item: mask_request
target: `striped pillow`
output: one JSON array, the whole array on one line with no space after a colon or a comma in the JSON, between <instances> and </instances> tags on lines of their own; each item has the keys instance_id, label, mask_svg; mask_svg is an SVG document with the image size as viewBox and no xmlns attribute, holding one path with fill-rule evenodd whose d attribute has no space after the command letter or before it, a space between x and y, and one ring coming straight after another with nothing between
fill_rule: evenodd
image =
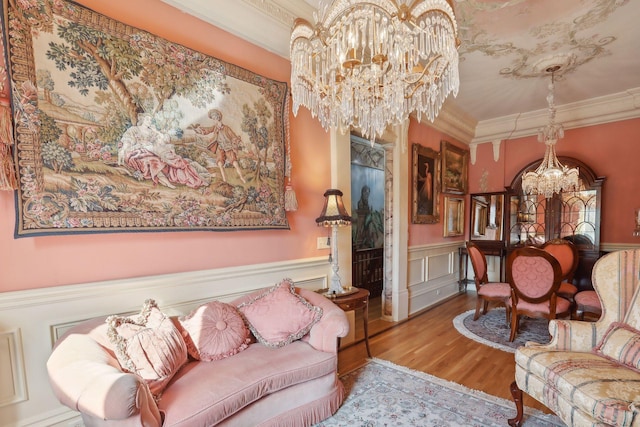
<instances>
[{"instance_id":1,"label":"striped pillow","mask_svg":"<svg viewBox=\"0 0 640 427\"><path fill-rule=\"evenodd\" d=\"M600 342L594 349L595 353L608 359L615 361L640 372L640 331L639 331L624 323L614 322L610 326Z\"/></svg>"}]
</instances>

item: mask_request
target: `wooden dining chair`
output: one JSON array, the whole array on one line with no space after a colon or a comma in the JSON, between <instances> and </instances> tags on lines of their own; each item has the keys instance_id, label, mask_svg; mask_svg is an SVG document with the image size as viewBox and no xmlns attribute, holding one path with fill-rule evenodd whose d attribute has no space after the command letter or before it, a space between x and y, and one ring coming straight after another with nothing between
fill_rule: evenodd
<instances>
[{"instance_id":1,"label":"wooden dining chair","mask_svg":"<svg viewBox=\"0 0 640 427\"><path fill-rule=\"evenodd\" d=\"M517 334L520 316L524 315L533 318L539 318L554 319L560 317L571 316L571 303L567 299L559 297L557 293L563 276L560 264L555 257L543 250L533 247L522 247L514 250L507 258L507 279L511 288L510 308L511 314L511 332L509 341L513 341Z\"/></svg>"},{"instance_id":2,"label":"wooden dining chair","mask_svg":"<svg viewBox=\"0 0 640 427\"><path fill-rule=\"evenodd\" d=\"M482 305L482 314L486 314L488 308L489 302L497 302L505 306L506 314L506 323L509 324L510 312L508 301L511 295L511 289L509 283L497 282L489 282L487 272L487 261L484 253L477 245L472 242L466 242L467 252L473 268L477 297L475 314L473 320L477 320L480 315L480 309Z\"/></svg>"},{"instance_id":3,"label":"wooden dining chair","mask_svg":"<svg viewBox=\"0 0 640 427\"><path fill-rule=\"evenodd\" d=\"M562 272L562 280L557 293L560 296L567 299L573 303L574 297L578 291L578 288L572 284L573 277L578 265L578 251L576 245L569 241L564 239L553 239L544 243L541 248L552 255L560 264Z\"/></svg>"},{"instance_id":4,"label":"wooden dining chair","mask_svg":"<svg viewBox=\"0 0 640 427\"><path fill-rule=\"evenodd\" d=\"M598 319L602 314L602 304L600 299L595 290L585 290L577 293L574 298L575 302L574 315L573 317L577 320L583 320L586 313Z\"/></svg>"}]
</instances>

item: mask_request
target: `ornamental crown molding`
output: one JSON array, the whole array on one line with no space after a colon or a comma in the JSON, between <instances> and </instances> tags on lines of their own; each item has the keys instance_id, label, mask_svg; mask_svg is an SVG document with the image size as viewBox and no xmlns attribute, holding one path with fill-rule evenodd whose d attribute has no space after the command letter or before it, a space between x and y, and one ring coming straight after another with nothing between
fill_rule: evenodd
<instances>
[{"instance_id":1,"label":"ornamental crown molding","mask_svg":"<svg viewBox=\"0 0 640 427\"><path fill-rule=\"evenodd\" d=\"M562 124L565 129L571 129L631 119L640 118L640 87L622 92L568 104L557 106L557 114L556 121ZM534 111L506 116L478 122L474 136L470 142L479 144L491 142L497 140L506 140L537 135L539 128L545 125L548 120L548 109L543 109Z\"/></svg>"},{"instance_id":2,"label":"ornamental crown molding","mask_svg":"<svg viewBox=\"0 0 640 427\"><path fill-rule=\"evenodd\" d=\"M423 115L420 122L448 135L458 141L469 145L473 140L478 122L476 120L447 100L433 123L432 123ZM417 115L413 112L410 116L417 120Z\"/></svg>"}]
</instances>

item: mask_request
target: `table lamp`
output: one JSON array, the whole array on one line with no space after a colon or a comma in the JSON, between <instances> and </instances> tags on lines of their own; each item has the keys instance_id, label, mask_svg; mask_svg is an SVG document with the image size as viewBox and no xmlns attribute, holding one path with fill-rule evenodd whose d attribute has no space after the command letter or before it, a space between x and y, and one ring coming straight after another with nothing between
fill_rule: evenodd
<instances>
[{"instance_id":1,"label":"table lamp","mask_svg":"<svg viewBox=\"0 0 640 427\"><path fill-rule=\"evenodd\" d=\"M342 199L343 193L337 189L328 189L324 194L325 199L323 209L320 215L316 220L316 224L326 227L332 227L332 235L330 244L331 248L331 252L330 259L333 271L330 284L329 291L332 294L341 294L345 292L342 286L339 274L337 236L338 226L347 226L351 224L351 219L344 206Z\"/></svg>"}]
</instances>

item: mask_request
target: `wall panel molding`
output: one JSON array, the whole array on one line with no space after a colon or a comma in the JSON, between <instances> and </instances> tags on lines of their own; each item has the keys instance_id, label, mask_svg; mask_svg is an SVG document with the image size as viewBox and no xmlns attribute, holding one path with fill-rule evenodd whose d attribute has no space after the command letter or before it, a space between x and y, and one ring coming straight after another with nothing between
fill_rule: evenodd
<instances>
[{"instance_id":1,"label":"wall panel molding","mask_svg":"<svg viewBox=\"0 0 640 427\"><path fill-rule=\"evenodd\" d=\"M412 246L409 250L408 277L409 314L413 315L445 299L455 295L459 292L458 280L459 276L458 271L458 248L465 243L461 241L455 241L430 245Z\"/></svg>"},{"instance_id":2,"label":"wall panel molding","mask_svg":"<svg viewBox=\"0 0 640 427\"><path fill-rule=\"evenodd\" d=\"M23 349L20 329L12 329L14 330L0 331L0 379L0 408L28 400L26 381L26 377L23 360Z\"/></svg>"}]
</instances>

